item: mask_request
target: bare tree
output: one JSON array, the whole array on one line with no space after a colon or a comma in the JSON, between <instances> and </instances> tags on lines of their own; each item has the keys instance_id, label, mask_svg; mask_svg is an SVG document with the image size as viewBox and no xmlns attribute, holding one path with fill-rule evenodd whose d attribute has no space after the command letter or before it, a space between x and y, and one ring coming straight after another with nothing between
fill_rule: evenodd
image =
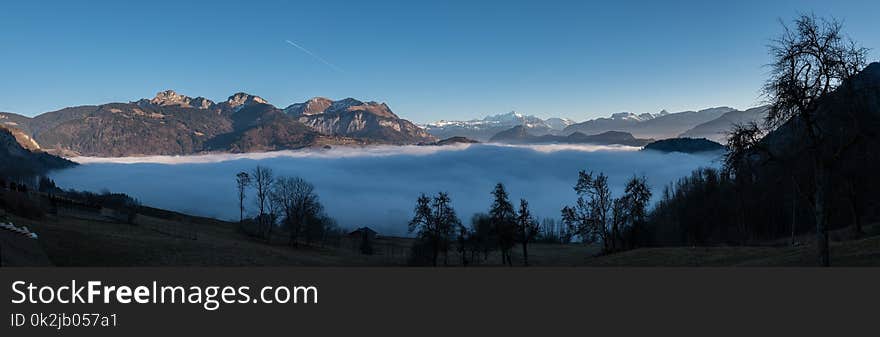
<instances>
[{"instance_id":1,"label":"bare tree","mask_svg":"<svg viewBox=\"0 0 880 337\"><path fill-rule=\"evenodd\" d=\"M803 131L799 137L805 144L813 166L813 186L811 202L813 206L816 229L819 264L823 266L830 265L828 237L828 205L827 198L830 176L830 166L844 150L852 144L857 138L834 149L828 149L830 137L820 125L818 113L822 98L844 84L866 65L867 50L843 35L841 23L835 20L820 19L812 15L802 15L794 20L794 28L783 24L784 32L770 45L770 52L774 60L769 78L764 87L764 93L770 102L770 108L766 121L766 127L773 128L795 119Z\"/></svg>"},{"instance_id":2,"label":"bare tree","mask_svg":"<svg viewBox=\"0 0 880 337\"><path fill-rule=\"evenodd\" d=\"M592 242L601 241L606 252L612 250L609 229L609 214L612 210L613 202L607 180L607 176L602 173L594 176L593 172L588 173L582 170L579 174L578 181L574 188L579 197L573 207L567 206L562 209L562 219L572 233L578 234L584 242Z\"/></svg>"},{"instance_id":3,"label":"bare tree","mask_svg":"<svg viewBox=\"0 0 880 337\"><path fill-rule=\"evenodd\" d=\"M310 183L299 177L281 177L275 183L273 197L277 202L284 217L284 222L288 227L290 233L289 244L294 247L298 246L299 237L306 229L310 222L315 221L321 221L323 208L318 199L314 186Z\"/></svg>"},{"instance_id":4,"label":"bare tree","mask_svg":"<svg viewBox=\"0 0 880 337\"><path fill-rule=\"evenodd\" d=\"M727 134L727 141L728 149L724 156L723 173L732 178L735 191L739 226L743 238L747 237L748 228L746 198L746 193L754 183L755 177L755 159L758 154L762 154L772 159L774 155L760 142L766 132L755 121L743 124L734 124Z\"/></svg>"},{"instance_id":5,"label":"bare tree","mask_svg":"<svg viewBox=\"0 0 880 337\"><path fill-rule=\"evenodd\" d=\"M627 249L635 246L635 240L639 226L644 223L647 216L647 207L652 195L650 187L645 176L640 177L635 175L628 180L623 195L614 203L615 224L619 229L617 235L621 242L621 249ZM628 233L624 237L621 232Z\"/></svg>"},{"instance_id":6,"label":"bare tree","mask_svg":"<svg viewBox=\"0 0 880 337\"><path fill-rule=\"evenodd\" d=\"M540 232L541 227L535 218L531 214L528 203L525 199L521 199L519 213L517 217L517 228L519 233L518 238L522 246L523 250L524 265L529 266L528 257L528 243L534 240Z\"/></svg>"},{"instance_id":7,"label":"bare tree","mask_svg":"<svg viewBox=\"0 0 880 337\"><path fill-rule=\"evenodd\" d=\"M243 220L243 216L245 209L244 204L244 200L246 196L247 187L249 186L251 182L250 177L247 172L243 172L236 173L236 180L238 196L240 204L240 222L244 221Z\"/></svg>"},{"instance_id":8,"label":"bare tree","mask_svg":"<svg viewBox=\"0 0 880 337\"><path fill-rule=\"evenodd\" d=\"M270 168L262 166L257 166L251 174L252 183L256 191L256 201L259 213L258 222L261 228L268 228L263 230L269 233L267 234L271 236L271 227L266 227L267 225L271 226L273 224L268 224L266 211L268 209L271 196L272 187L274 180L273 172Z\"/></svg>"}]
</instances>

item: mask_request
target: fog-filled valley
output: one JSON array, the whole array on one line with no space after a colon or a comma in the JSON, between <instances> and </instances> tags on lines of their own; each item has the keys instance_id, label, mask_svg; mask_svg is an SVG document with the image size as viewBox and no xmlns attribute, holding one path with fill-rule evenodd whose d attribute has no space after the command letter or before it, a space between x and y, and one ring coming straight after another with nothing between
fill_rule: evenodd
<instances>
[{"instance_id":1,"label":"fog-filled valley","mask_svg":"<svg viewBox=\"0 0 880 337\"><path fill-rule=\"evenodd\" d=\"M702 155L640 151L635 147L571 145L542 145L522 146L482 144L451 146L379 146L363 148L338 147L327 150L282 151L265 153L109 158L78 157L74 159L84 165L53 172L51 176L61 188L100 192L104 190L129 194L146 205L198 215L234 220L239 216L234 177L237 172L252 170L257 164L271 168L277 176L299 176L314 184L328 214L346 228L369 226L383 234L404 236L417 197L422 193L448 192L462 221L468 223L473 213L487 211L492 199L490 193L497 182L505 183L514 201L525 197L533 207L535 216L558 218L562 207L573 203L576 197L572 187L577 180L579 170L602 172L608 175L613 194L621 193L626 179L634 175L645 175L657 199L663 186L699 167L718 166L718 153ZM256 208L252 193L246 201L249 215L254 215Z\"/></svg>"}]
</instances>

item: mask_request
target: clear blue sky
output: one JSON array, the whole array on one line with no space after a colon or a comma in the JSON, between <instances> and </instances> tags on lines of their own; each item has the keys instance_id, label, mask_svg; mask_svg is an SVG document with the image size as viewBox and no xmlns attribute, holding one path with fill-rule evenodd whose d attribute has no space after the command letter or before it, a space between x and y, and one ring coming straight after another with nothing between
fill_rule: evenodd
<instances>
[{"instance_id":1,"label":"clear blue sky","mask_svg":"<svg viewBox=\"0 0 880 337\"><path fill-rule=\"evenodd\" d=\"M560 116L581 120L620 111L653 112L663 109L674 111L724 105L743 108L759 104L758 91L766 73L766 43L781 30L777 18L790 19L800 11L843 18L848 33L867 47L880 49L880 1L477 1L202 1L153 1L118 1L8 1L0 12L0 110L33 115L67 106L136 100L169 88L188 95L220 100L239 90L259 95L280 107L316 96L384 101L399 115L420 122L442 119L465 119L514 110L545 117ZM288 39L316 56L287 43Z\"/></svg>"}]
</instances>

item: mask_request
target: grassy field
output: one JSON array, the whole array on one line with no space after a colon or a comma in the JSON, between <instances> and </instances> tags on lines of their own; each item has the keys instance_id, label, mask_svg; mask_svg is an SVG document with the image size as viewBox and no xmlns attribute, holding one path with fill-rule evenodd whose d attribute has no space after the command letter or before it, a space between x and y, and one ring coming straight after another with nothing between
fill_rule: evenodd
<instances>
[{"instance_id":1,"label":"grassy field","mask_svg":"<svg viewBox=\"0 0 880 337\"><path fill-rule=\"evenodd\" d=\"M154 221L166 221L192 229L198 234L195 239L171 235L154 230L151 225L134 225L125 223L49 215L39 220L10 217L15 224L27 226L39 234L41 245L53 264L59 266L271 266L290 265L294 266L341 265L365 265L376 264L368 257L338 249L306 248L294 250L279 243L270 245L239 233L236 229L236 224L201 218L184 217L174 220L150 219ZM136 219L136 223L144 219Z\"/></svg>"},{"instance_id":2,"label":"grassy field","mask_svg":"<svg viewBox=\"0 0 880 337\"><path fill-rule=\"evenodd\" d=\"M407 264L412 238L377 238L373 244L375 253L371 255L362 255L353 242L345 242L337 247L329 246L289 247L283 235L274 236L271 245L263 240L250 237L236 230L238 224L203 218L180 216L172 220L139 215L135 219L134 224L66 216L48 215L38 221L10 215L10 219L19 226L24 225L39 233L41 246L55 266L403 266ZM581 245L551 245L533 244L530 259L534 265L560 265L571 266L582 265L598 252L594 247ZM195 239L171 235L154 230L148 223L160 222L190 228L197 234ZM495 252L490 252L483 264L492 265L500 261L500 256ZM451 265L458 263L460 258L456 253L451 253L448 259ZM513 258L515 264L520 264L521 256L515 254Z\"/></svg>"},{"instance_id":3,"label":"grassy field","mask_svg":"<svg viewBox=\"0 0 880 337\"><path fill-rule=\"evenodd\" d=\"M40 235L38 242L51 264L58 266L406 266L413 239L387 237L374 240L374 255L361 255L356 242L343 242L338 246L288 248L284 235L276 235L270 243L242 234L234 223L146 208L129 222L117 221L99 215L71 211L45 215L42 219L36 220L8 215L9 220L19 226L26 225ZM815 265L815 248L807 244L796 246L780 245L756 247L678 247L644 248L600 256L598 247L579 244L530 244L530 265L537 266L808 266ZM867 226L868 236L857 240L834 241L831 247L832 263L837 266L880 266L880 226ZM499 266L500 254L492 252L480 259L480 266ZM514 266L522 265L521 247L515 247L512 256ZM452 251L447 261L452 265L459 265L460 256ZM45 258L35 259L32 265L46 265ZM802 236L798 241L810 243L810 236Z\"/></svg>"}]
</instances>

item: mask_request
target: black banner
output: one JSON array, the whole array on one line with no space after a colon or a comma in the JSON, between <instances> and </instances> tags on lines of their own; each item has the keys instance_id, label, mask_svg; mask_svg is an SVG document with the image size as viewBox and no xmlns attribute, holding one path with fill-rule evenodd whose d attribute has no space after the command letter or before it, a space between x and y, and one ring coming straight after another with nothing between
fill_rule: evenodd
<instances>
[{"instance_id":1,"label":"black banner","mask_svg":"<svg viewBox=\"0 0 880 337\"><path fill-rule=\"evenodd\" d=\"M880 269L683 269L488 268L458 269L356 268L3 268L0 272L2 283L2 336L70 335L77 336L235 335L248 336L278 334L333 335L353 334L368 335L521 335L548 336L566 334L589 335L593 333L715 335L720 334L759 335L861 335L876 330L876 309L880 299ZM165 288L185 291L194 301L180 303L181 296L166 296L163 302L155 292ZM94 290L93 303L81 303L89 300L90 283ZM223 303L224 287L228 296L232 303ZM79 287L79 298L73 295Z\"/></svg>"}]
</instances>

